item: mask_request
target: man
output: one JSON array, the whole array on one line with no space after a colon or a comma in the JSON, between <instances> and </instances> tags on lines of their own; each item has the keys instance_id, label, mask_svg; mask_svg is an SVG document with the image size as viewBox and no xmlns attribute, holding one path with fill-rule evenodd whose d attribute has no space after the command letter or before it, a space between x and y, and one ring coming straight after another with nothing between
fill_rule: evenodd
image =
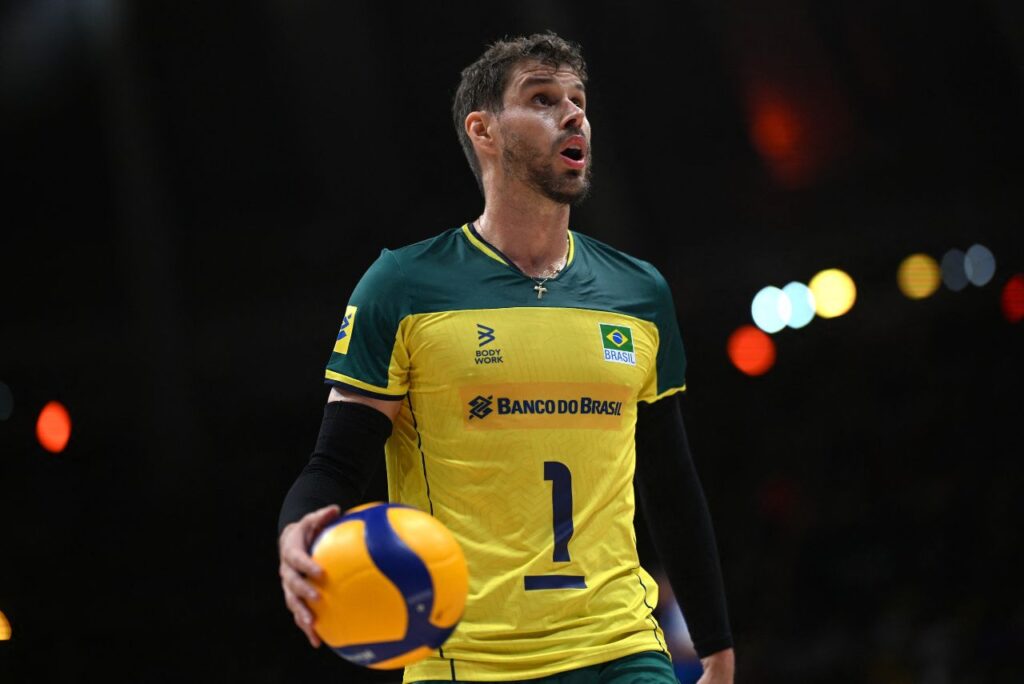
<instances>
[{"instance_id":1,"label":"man","mask_svg":"<svg viewBox=\"0 0 1024 684\"><path fill-rule=\"evenodd\" d=\"M381 451L385 449L390 499L431 512L457 536L467 556L471 583L466 612L456 631L435 655L406 668L405 682L482 681L600 682L604 684L675 683L663 633L652 615L658 586L638 563L633 524L635 486L651 524L651 535L704 662L703 684L731 683L735 663L711 521L686 441L677 395L685 387L683 350L669 287L654 267L567 228L570 209L589 189L591 128L586 115L586 67L578 47L550 33L497 42L464 71L452 106L457 132L486 201L478 219L423 242L380 254L352 294L325 376L332 386L314 455L285 498L281 513L280 570L286 603L313 646L319 645L308 604L317 594L307 578L321 572L306 551L320 529L361 499Z\"/></svg>"}]
</instances>

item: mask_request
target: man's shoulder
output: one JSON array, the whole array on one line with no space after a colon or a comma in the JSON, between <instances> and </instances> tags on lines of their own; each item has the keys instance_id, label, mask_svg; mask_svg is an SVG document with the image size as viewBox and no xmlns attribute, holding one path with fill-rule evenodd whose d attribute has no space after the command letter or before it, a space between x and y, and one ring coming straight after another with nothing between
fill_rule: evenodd
<instances>
[{"instance_id":1,"label":"man's shoulder","mask_svg":"<svg viewBox=\"0 0 1024 684\"><path fill-rule=\"evenodd\" d=\"M370 265L365 273L364 278L376 278L404 279L421 275L424 270L428 271L438 268L442 268L456 256L455 244L460 228L453 228L419 241L395 247L383 247L376 260Z\"/></svg>"},{"instance_id":2,"label":"man's shoulder","mask_svg":"<svg viewBox=\"0 0 1024 684\"><path fill-rule=\"evenodd\" d=\"M472 263L472 255L462 234L462 226L445 230L431 237L404 246L383 248L377 260L365 271L358 288L360 296L389 297L402 300L410 311L416 312L451 305L452 287L461 292L469 291L477 284L478 274Z\"/></svg>"},{"instance_id":3,"label":"man's shoulder","mask_svg":"<svg viewBox=\"0 0 1024 684\"><path fill-rule=\"evenodd\" d=\"M650 262L632 255L616 247L591 236L574 231L573 235L578 239L580 252L586 254L589 265L596 275L618 280L625 279L635 283L643 283L656 289L666 286L665 280L658 268Z\"/></svg>"},{"instance_id":4,"label":"man's shoulder","mask_svg":"<svg viewBox=\"0 0 1024 684\"><path fill-rule=\"evenodd\" d=\"M411 264L422 261L443 261L445 257L451 257L461 233L461 227L447 229L437 234L419 241L393 248L385 248L381 254L390 254L400 265Z\"/></svg>"}]
</instances>

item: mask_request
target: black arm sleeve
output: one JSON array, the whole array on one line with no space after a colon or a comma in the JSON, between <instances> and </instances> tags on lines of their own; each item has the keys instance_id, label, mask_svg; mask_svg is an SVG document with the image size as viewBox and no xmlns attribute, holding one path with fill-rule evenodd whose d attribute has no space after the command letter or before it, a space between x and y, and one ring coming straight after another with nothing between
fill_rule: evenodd
<instances>
[{"instance_id":1,"label":"black arm sleeve","mask_svg":"<svg viewBox=\"0 0 1024 684\"><path fill-rule=\"evenodd\" d=\"M308 462L286 495L279 515L278 534L290 523L298 520L311 511L332 504L338 504L343 512L360 503L371 480L382 459L384 445L392 430L392 421L377 409L356 402L336 401L327 403L315 448Z\"/></svg>"},{"instance_id":2,"label":"black arm sleeve","mask_svg":"<svg viewBox=\"0 0 1024 684\"><path fill-rule=\"evenodd\" d=\"M709 511L690 451L677 395L652 403L639 405L636 436L637 460L635 485L654 547L683 612L698 656L704 657L733 645L717 548Z\"/></svg>"}]
</instances>

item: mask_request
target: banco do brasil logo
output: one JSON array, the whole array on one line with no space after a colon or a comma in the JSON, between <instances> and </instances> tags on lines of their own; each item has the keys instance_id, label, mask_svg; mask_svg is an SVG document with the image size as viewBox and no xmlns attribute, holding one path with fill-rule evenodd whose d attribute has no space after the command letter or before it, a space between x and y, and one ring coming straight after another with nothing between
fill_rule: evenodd
<instances>
[{"instance_id":1,"label":"banco do brasil logo","mask_svg":"<svg viewBox=\"0 0 1024 684\"><path fill-rule=\"evenodd\" d=\"M496 407L499 416L547 416L570 415L595 416L622 416L624 401L586 396L568 398L539 397L531 398L519 398L500 396L495 399L494 394L486 396L478 395L469 402L469 420L476 418L481 420L493 413Z\"/></svg>"},{"instance_id":2,"label":"banco do brasil logo","mask_svg":"<svg viewBox=\"0 0 1024 684\"><path fill-rule=\"evenodd\" d=\"M493 400L493 395L486 397L479 395L469 402L470 409L469 411L471 421L473 418L482 419L494 411L491 407Z\"/></svg>"}]
</instances>

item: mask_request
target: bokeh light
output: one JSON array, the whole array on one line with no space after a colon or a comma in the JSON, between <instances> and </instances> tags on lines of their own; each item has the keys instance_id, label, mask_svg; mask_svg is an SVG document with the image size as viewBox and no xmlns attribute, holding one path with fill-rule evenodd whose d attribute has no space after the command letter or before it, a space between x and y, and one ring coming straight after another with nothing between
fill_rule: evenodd
<instances>
[{"instance_id":1,"label":"bokeh light","mask_svg":"<svg viewBox=\"0 0 1024 684\"><path fill-rule=\"evenodd\" d=\"M772 286L768 286L761 289L755 296L751 305L751 312L755 325L766 333L772 333L777 332L786 326L791 314L791 306L787 295L779 288Z\"/></svg>"},{"instance_id":2,"label":"bokeh light","mask_svg":"<svg viewBox=\"0 0 1024 684\"><path fill-rule=\"evenodd\" d=\"M897 274L897 280L900 291L908 298L917 300L926 298L935 293L941 282L940 267L934 258L929 255L921 253L916 253L907 257L900 263Z\"/></svg>"},{"instance_id":3,"label":"bokeh light","mask_svg":"<svg viewBox=\"0 0 1024 684\"><path fill-rule=\"evenodd\" d=\"M786 100L776 94L765 91L753 103L753 119L751 123L751 134L756 148L764 158L774 161L786 161L800 154L800 146L803 130L802 124L794 107Z\"/></svg>"},{"instance_id":4,"label":"bokeh light","mask_svg":"<svg viewBox=\"0 0 1024 684\"><path fill-rule=\"evenodd\" d=\"M783 290L790 303L791 313L787 325L792 328L797 329L804 327L815 317L815 302L814 297L810 289L802 283L794 281L786 285Z\"/></svg>"},{"instance_id":5,"label":"bokeh light","mask_svg":"<svg viewBox=\"0 0 1024 684\"><path fill-rule=\"evenodd\" d=\"M1001 306L1004 316L1009 322L1014 323L1020 322L1024 317L1024 274L1017 273L1013 275L1004 286L1001 297Z\"/></svg>"},{"instance_id":6,"label":"bokeh light","mask_svg":"<svg viewBox=\"0 0 1024 684\"><path fill-rule=\"evenodd\" d=\"M941 263L941 267L942 279L947 288L955 292L961 291L967 286L968 282L965 266L966 256L964 252L958 249L951 249L944 254Z\"/></svg>"},{"instance_id":7,"label":"bokeh light","mask_svg":"<svg viewBox=\"0 0 1024 684\"><path fill-rule=\"evenodd\" d=\"M737 329L730 335L727 345L727 353L733 364L742 372L748 375L757 376L766 373L774 364L776 357L775 345L770 336L754 325L743 325Z\"/></svg>"},{"instance_id":8,"label":"bokeh light","mask_svg":"<svg viewBox=\"0 0 1024 684\"><path fill-rule=\"evenodd\" d=\"M816 314L824 318L832 318L840 316L848 312L852 307L856 299L856 287L852 278L846 273L839 269L827 269L818 273L811 279L809 286L814 298Z\"/></svg>"},{"instance_id":9,"label":"bokeh light","mask_svg":"<svg viewBox=\"0 0 1024 684\"><path fill-rule=\"evenodd\" d=\"M9 387L1 381L0 383L0 420L7 420L11 415L13 411L13 395Z\"/></svg>"},{"instance_id":10,"label":"bokeh light","mask_svg":"<svg viewBox=\"0 0 1024 684\"><path fill-rule=\"evenodd\" d=\"M71 432L71 419L67 410L60 402L50 401L43 408L39 415L36 426L36 434L41 445L48 451L52 453L59 453L64 450L69 440Z\"/></svg>"},{"instance_id":11,"label":"bokeh light","mask_svg":"<svg viewBox=\"0 0 1024 684\"><path fill-rule=\"evenodd\" d=\"M12 628L8 620L2 611L0 611L0 641L6 641L11 639L12 633Z\"/></svg>"},{"instance_id":12,"label":"bokeh light","mask_svg":"<svg viewBox=\"0 0 1024 684\"><path fill-rule=\"evenodd\" d=\"M975 244L968 249L965 256L964 268L967 279L976 286L985 286L994 276L996 266L994 256L990 250L983 245Z\"/></svg>"},{"instance_id":13,"label":"bokeh light","mask_svg":"<svg viewBox=\"0 0 1024 684\"><path fill-rule=\"evenodd\" d=\"M748 81L745 95L751 141L774 180L784 186L792 188L805 186L814 180L817 173L847 138L844 105L835 99L830 89L817 88L810 92L787 81L762 74Z\"/></svg>"}]
</instances>

